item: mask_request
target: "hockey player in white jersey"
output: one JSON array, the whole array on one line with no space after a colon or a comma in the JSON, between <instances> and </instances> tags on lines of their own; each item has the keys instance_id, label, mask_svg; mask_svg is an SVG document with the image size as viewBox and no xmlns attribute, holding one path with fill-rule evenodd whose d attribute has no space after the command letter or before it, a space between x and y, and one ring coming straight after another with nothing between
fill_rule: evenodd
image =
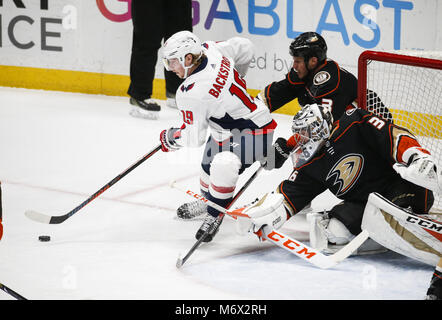
<instances>
[{"instance_id":1,"label":"hockey player in white jersey","mask_svg":"<svg viewBox=\"0 0 442 320\"><path fill-rule=\"evenodd\" d=\"M248 167L267 156L267 152L272 146L273 132L277 124L272 118L268 109L263 102L250 96L247 92L246 82L243 77L253 56L252 44L249 40L242 38L233 38L223 42L208 41L203 44L196 35L187 31L182 31L175 34L164 43L163 50L165 68L172 71L185 80L176 92L177 105L183 116L183 125L179 128L170 128L161 132L160 138L163 152L175 151L183 147L198 147L206 143L201 165L200 184L201 189L208 199L224 207L228 206L232 199L238 177ZM196 235L197 240L206 232L205 242L210 242L218 230L222 217L218 218L219 212L212 208L205 206L193 209L193 213L208 213ZM178 216L189 219L188 210L178 210ZM210 136L206 142L207 130L210 126Z\"/></svg>"}]
</instances>

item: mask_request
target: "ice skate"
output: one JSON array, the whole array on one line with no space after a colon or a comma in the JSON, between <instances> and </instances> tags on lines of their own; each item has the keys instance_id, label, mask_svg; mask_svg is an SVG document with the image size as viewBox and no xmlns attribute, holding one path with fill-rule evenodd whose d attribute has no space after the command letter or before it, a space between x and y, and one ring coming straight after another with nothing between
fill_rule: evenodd
<instances>
[{"instance_id":1,"label":"ice skate","mask_svg":"<svg viewBox=\"0 0 442 320\"><path fill-rule=\"evenodd\" d=\"M212 240L217 233L224 217L224 215L216 217L215 217L209 214L208 213L206 217L205 218L203 223L199 229L196 234L196 239L198 240L202 237L204 233L208 231L208 233L203 242L208 242L212 241Z\"/></svg>"},{"instance_id":2,"label":"ice skate","mask_svg":"<svg viewBox=\"0 0 442 320\"><path fill-rule=\"evenodd\" d=\"M132 107L130 111L130 115L134 117L153 120L157 120L159 117L159 113L161 110L161 106L154 101L153 99L139 100L136 99L131 97L130 99L130 103Z\"/></svg>"},{"instance_id":3,"label":"ice skate","mask_svg":"<svg viewBox=\"0 0 442 320\"><path fill-rule=\"evenodd\" d=\"M201 201L195 201L187 203L186 203L180 206L177 210L177 217L180 219L187 220L191 220L202 216L207 213L207 204Z\"/></svg>"}]
</instances>

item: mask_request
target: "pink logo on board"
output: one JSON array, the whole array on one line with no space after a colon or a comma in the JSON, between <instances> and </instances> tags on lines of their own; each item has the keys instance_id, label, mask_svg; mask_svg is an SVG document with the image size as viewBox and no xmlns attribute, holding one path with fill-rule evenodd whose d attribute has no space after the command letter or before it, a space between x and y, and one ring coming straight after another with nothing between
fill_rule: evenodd
<instances>
[{"instance_id":1,"label":"pink logo on board","mask_svg":"<svg viewBox=\"0 0 442 320\"><path fill-rule=\"evenodd\" d=\"M104 17L114 22L124 22L131 19L131 1L133 0L116 0L114 1L125 2L127 3L127 10L123 13L114 13L109 10L105 3L105 0L96 0L96 1L98 8Z\"/></svg>"}]
</instances>

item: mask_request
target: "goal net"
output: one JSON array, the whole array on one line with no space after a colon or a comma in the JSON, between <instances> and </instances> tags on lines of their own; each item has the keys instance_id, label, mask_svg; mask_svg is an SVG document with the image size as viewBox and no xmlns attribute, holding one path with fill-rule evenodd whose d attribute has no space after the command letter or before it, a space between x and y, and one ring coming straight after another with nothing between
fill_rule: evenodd
<instances>
[{"instance_id":1,"label":"goal net","mask_svg":"<svg viewBox=\"0 0 442 320\"><path fill-rule=\"evenodd\" d=\"M422 145L430 151L438 166L438 170L442 170L442 52L416 51L393 51L389 52L365 51L360 55L358 63L358 105L386 119L391 120L396 124L407 128L416 135ZM442 212L442 195L435 194L435 203L430 211L437 212Z\"/></svg>"}]
</instances>

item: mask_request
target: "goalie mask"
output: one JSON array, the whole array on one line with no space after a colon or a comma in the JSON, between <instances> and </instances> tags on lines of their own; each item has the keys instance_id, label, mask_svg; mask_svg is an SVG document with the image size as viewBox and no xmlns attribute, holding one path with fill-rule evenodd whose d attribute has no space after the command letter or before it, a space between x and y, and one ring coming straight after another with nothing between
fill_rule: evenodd
<instances>
[{"instance_id":1,"label":"goalie mask","mask_svg":"<svg viewBox=\"0 0 442 320\"><path fill-rule=\"evenodd\" d=\"M188 74L188 70L195 64L191 64L190 66L185 66L185 58L187 54L191 54L197 58L201 57L203 52L202 45L200 39L196 35L189 31L181 31L176 33L169 38L165 42L162 49L163 53L163 62L164 66L167 71L174 71L177 64L181 64L185 71L184 78L187 78Z\"/></svg>"},{"instance_id":2,"label":"goalie mask","mask_svg":"<svg viewBox=\"0 0 442 320\"><path fill-rule=\"evenodd\" d=\"M294 117L292 127L293 134L297 136L298 145L301 149L303 158L308 161L324 143L330 136L333 119L330 107L323 107L316 104L309 105L305 105Z\"/></svg>"}]
</instances>

